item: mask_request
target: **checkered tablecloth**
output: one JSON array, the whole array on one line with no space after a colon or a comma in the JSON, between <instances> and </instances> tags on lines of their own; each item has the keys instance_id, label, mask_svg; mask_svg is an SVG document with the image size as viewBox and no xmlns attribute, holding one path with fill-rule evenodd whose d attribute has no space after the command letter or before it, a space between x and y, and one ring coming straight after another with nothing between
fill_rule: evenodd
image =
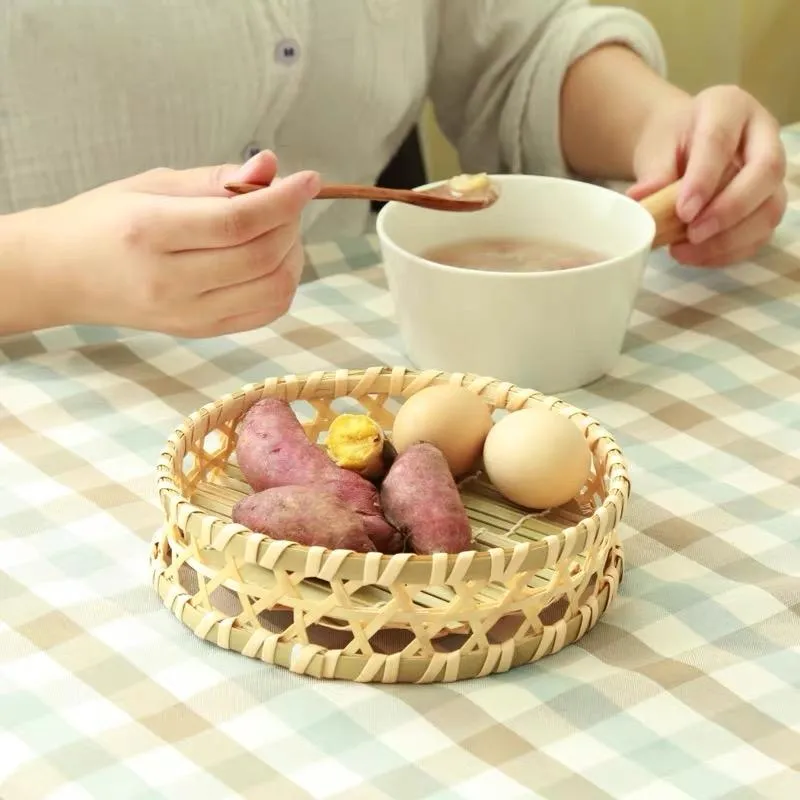
<instances>
[{"instance_id":1,"label":"checkered tablecloth","mask_svg":"<svg viewBox=\"0 0 800 800\"><path fill-rule=\"evenodd\" d=\"M791 799L800 797L800 218L800 134L787 132L792 205L773 245L755 262L716 272L680 268L658 253L651 261L623 356L612 376L567 398L606 423L623 444L632 466L634 498L622 529L628 565L620 596L597 628L578 644L525 669L462 684L389 687L317 682L202 643L161 606L150 584L147 547L161 517L154 493L154 465L164 440L186 412L244 383L283 373L404 361L373 240L310 247L308 274L291 314L267 330L207 341L178 341L164 336L103 329L69 329L0 342L0 799L5 800L174 800L274 799L425 800L545 798L549 800Z\"/></svg>"}]
</instances>

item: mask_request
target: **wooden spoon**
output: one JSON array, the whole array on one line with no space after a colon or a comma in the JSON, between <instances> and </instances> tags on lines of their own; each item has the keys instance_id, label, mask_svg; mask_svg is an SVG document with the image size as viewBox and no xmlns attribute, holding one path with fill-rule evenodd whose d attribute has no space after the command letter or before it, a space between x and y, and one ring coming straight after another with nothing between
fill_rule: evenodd
<instances>
[{"instance_id":1,"label":"wooden spoon","mask_svg":"<svg viewBox=\"0 0 800 800\"><path fill-rule=\"evenodd\" d=\"M410 204L427 209L458 212L470 212L484 209L495 203L499 196L499 192L496 186L483 176L460 176L432 188L424 190L411 190L393 189L354 184L324 184L314 199L355 199L375 201L392 201ZM263 189L266 185L234 182L225 184L225 189L236 194L243 194Z\"/></svg>"},{"instance_id":2,"label":"wooden spoon","mask_svg":"<svg viewBox=\"0 0 800 800\"><path fill-rule=\"evenodd\" d=\"M656 232L653 244L654 249L686 241L687 226L677 217L676 204L682 182L679 180L640 200L640 205L652 214L656 224Z\"/></svg>"},{"instance_id":3,"label":"wooden spoon","mask_svg":"<svg viewBox=\"0 0 800 800\"><path fill-rule=\"evenodd\" d=\"M462 212L477 211L491 206L499 197L498 188L490 182L479 181L476 189L462 183L464 179L477 178L481 176L460 176L433 188L424 190L403 190L353 184L324 184L315 199L353 199L402 202L433 210ZM687 226L677 217L676 204L682 181L677 181L639 201L641 206L651 213L656 223L656 231L653 249L685 241ZM225 189L235 194L243 194L263 189L266 185L234 182L225 184ZM459 186L465 186L466 191L458 191Z\"/></svg>"}]
</instances>

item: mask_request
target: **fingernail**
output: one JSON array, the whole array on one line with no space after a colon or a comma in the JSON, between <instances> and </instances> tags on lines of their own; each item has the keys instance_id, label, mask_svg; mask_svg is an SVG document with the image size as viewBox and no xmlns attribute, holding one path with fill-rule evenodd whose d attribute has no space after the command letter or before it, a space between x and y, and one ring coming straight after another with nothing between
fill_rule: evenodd
<instances>
[{"instance_id":1,"label":"fingernail","mask_svg":"<svg viewBox=\"0 0 800 800\"><path fill-rule=\"evenodd\" d=\"M703 207L702 199L696 195L689 195L688 197L679 201L677 211L683 222L687 224L693 221Z\"/></svg>"},{"instance_id":2,"label":"fingernail","mask_svg":"<svg viewBox=\"0 0 800 800\"><path fill-rule=\"evenodd\" d=\"M701 222L695 226L690 226L687 233L689 241L694 244L699 244L713 237L719 232L720 228L719 222L714 217Z\"/></svg>"},{"instance_id":3,"label":"fingernail","mask_svg":"<svg viewBox=\"0 0 800 800\"><path fill-rule=\"evenodd\" d=\"M305 187L308 192L310 197L313 197L318 194L321 188L321 179L319 174L315 172L311 172L307 174L305 181Z\"/></svg>"},{"instance_id":4,"label":"fingernail","mask_svg":"<svg viewBox=\"0 0 800 800\"><path fill-rule=\"evenodd\" d=\"M262 153L256 153L245 161L239 168L237 172L238 175L243 175L251 165L262 157Z\"/></svg>"}]
</instances>

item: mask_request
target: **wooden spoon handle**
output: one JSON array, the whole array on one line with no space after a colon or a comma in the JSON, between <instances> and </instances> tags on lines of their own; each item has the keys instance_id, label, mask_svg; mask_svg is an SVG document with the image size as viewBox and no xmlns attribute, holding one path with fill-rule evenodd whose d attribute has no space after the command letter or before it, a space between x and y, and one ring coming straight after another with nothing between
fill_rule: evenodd
<instances>
[{"instance_id":1,"label":"wooden spoon handle","mask_svg":"<svg viewBox=\"0 0 800 800\"><path fill-rule=\"evenodd\" d=\"M235 194L245 194L263 189L270 185L269 183L261 184L256 184L244 182L229 182L224 184L225 189Z\"/></svg>"},{"instance_id":2,"label":"wooden spoon handle","mask_svg":"<svg viewBox=\"0 0 800 800\"><path fill-rule=\"evenodd\" d=\"M397 201L414 203L420 193L416 193L409 190L393 189L381 187L351 184L323 184L317 198L322 199L358 199L376 201Z\"/></svg>"},{"instance_id":3,"label":"wooden spoon handle","mask_svg":"<svg viewBox=\"0 0 800 800\"><path fill-rule=\"evenodd\" d=\"M405 191L377 187L348 184L323 184L315 199L354 199L377 200L388 200L397 199L399 194L405 197ZM237 182L225 183L225 189L236 194L245 194L265 188L268 184L257 184Z\"/></svg>"},{"instance_id":4,"label":"wooden spoon handle","mask_svg":"<svg viewBox=\"0 0 800 800\"><path fill-rule=\"evenodd\" d=\"M676 211L676 204L682 181L677 181L639 201L641 206L650 212L656 222L656 231L653 248L657 248L681 242L686 240L686 226L678 217Z\"/></svg>"}]
</instances>

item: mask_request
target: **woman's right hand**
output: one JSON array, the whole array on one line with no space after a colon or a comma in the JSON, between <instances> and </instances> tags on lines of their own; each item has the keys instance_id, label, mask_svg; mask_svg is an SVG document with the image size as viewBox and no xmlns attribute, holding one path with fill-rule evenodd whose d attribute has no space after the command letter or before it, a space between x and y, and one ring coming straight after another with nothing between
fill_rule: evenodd
<instances>
[{"instance_id":1,"label":"woman's right hand","mask_svg":"<svg viewBox=\"0 0 800 800\"><path fill-rule=\"evenodd\" d=\"M92 190L60 204L38 210L31 218L40 229L37 241L28 247L40 280L57 289L59 324L104 324L156 331L184 337L206 337L252 329L270 323L288 311L300 279L304 260L300 237L300 214L319 189L319 175L306 171L275 180L276 162L272 153L262 152L242 167L227 166L180 171L157 169ZM231 179L272 185L262 190L241 196L229 196L222 186Z\"/></svg>"}]
</instances>

